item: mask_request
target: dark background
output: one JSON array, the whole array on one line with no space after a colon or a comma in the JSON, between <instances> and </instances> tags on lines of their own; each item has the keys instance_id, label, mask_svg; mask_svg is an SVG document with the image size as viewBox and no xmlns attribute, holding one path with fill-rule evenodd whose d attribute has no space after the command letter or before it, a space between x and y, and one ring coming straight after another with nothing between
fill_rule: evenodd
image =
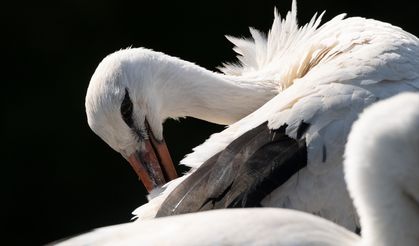
<instances>
[{"instance_id":1,"label":"dark background","mask_svg":"<svg viewBox=\"0 0 419 246\"><path fill-rule=\"evenodd\" d=\"M276 5L283 15L290 9L292 0L262 1L94 1L73 0L50 3L40 1L24 2L15 2L13 6L3 6L1 17L2 46L1 135L2 144L1 173L1 245L38 245L96 227L129 221L133 210L145 202L145 191L123 158L109 147L89 130L84 111L84 98L90 77L103 57L112 52L129 46L150 48L191 61L212 70L223 61L232 61L234 57L232 46L222 35L248 36L248 25L267 31L273 21L273 9ZM325 0L319 1L300 1L298 16L301 24L307 23L314 13L327 10L324 21L342 12L355 16L370 17L395 24L419 36L419 27L417 21L418 6L412 6L412 1L402 0L389 3L382 1ZM202 142L213 132L223 130L222 126L213 125L198 120L187 119L178 122L171 120L165 123L165 137L176 163L195 146Z\"/></svg>"}]
</instances>

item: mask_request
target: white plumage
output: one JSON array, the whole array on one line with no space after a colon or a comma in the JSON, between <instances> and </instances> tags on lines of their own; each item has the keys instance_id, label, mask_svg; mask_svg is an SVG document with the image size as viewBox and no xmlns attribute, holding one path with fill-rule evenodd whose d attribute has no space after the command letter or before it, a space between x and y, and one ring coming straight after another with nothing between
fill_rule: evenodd
<instances>
[{"instance_id":1,"label":"white plumage","mask_svg":"<svg viewBox=\"0 0 419 246\"><path fill-rule=\"evenodd\" d=\"M261 202L262 206L291 208L309 212L331 220L354 231L358 224L357 216L345 187L342 168L342 159L344 148L351 125L361 111L370 104L404 91L417 91L419 87L419 39L395 26L374 20L357 17L344 19L344 15L340 15L320 26L321 15L302 28L297 25L295 1L293 7L284 20L276 13L273 26L267 37L255 30L251 29L253 40L228 38L236 45L235 49L239 54L240 64L233 65L229 64L221 68L224 74L210 72L194 64L156 52L140 48L119 51L105 58L93 75L86 98L86 110L90 126L102 139L128 159L129 154L144 148L143 143L121 119L120 107L125 91L129 91L134 104L133 119L135 129L144 130L147 118L152 132L159 140L163 139L162 123L165 119L190 116L222 124L232 124L225 130L212 136L203 144L195 148L181 163L192 167L191 174L211 157L223 150L232 142L250 130L268 121L269 129L277 129L286 124L286 135L296 139L301 121L310 125L303 134L307 147L307 165L268 195ZM162 194L154 193L152 199L133 213L141 219L153 217L165 199L187 175L164 186Z\"/></svg>"},{"instance_id":2,"label":"white plumage","mask_svg":"<svg viewBox=\"0 0 419 246\"><path fill-rule=\"evenodd\" d=\"M376 103L367 109L361 114L360 118L354 125L349 136L345 152L345 164L344 168L347 185L361 221L363 245L419 245L419 136L418 132L419 126L419 93L404 93L381 102Z\"/></svg>"},{"instance_id":3,"label":"white plumage","mask_svg":"<svg viewBox=\"0 0 419 246\"><path fill-rule=\"evenodd\" d=\"M358 241L357 235L324 219L298 211L275 208L248 208L246 209L222 209L155 219L117 225L96 229L89 233L78 236L55 244L60 246L97 245L157 245L162 246L177 245L181 246L196 245L208 246L217 245L266 245L287 246L296 245L300 246L309 245L328 245L333 246L338 245L345 246L347 242Z\"/></svg>"},{"instance_id":4,"label":"white plumage","mask_svg":"<svg viewBox=\"0 0 419 246\"><path fill-rule=\"evenodd\" d=\"M339 245L343 246L368 245L401 245L408 246L419 245L419 214L417 209L419 205L419 137L417 133L419 126L419 94L405 93L376 104L365 110L355 124L349 136L345 154L345 176L349 191L361 216L362 238L347 230L331 222L315 216L293 210L268 208L250 209L226 209L140 221L98 229L90 233L65 241L60 245L229 245L279 245L283 246L300 245Z\"/></svg>"}]
</instances>

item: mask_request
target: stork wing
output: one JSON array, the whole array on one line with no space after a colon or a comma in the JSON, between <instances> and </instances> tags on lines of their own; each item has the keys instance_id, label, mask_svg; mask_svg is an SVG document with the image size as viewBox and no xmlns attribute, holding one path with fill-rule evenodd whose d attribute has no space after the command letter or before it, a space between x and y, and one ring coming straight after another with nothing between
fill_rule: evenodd
<instances>
[{"instance_id":1,"label":"stork wing","mask_svg":"<svg viewBox=\"0 0 419 246\"><path fill-rule=\"evenodd\" d=\"M187 179L178 186L166 199L157 213L157 217L200 211L218 208L235 207L252 207L259 206L262 199L287 180L307 164L307 153L305 139L292 139L285 134L286 124L274 130L269 129L266 122L247 132L227 146L228 147L208 160ZM301 122L299 136L307 129L308 124Z\"/></svg>"}]
</instances>

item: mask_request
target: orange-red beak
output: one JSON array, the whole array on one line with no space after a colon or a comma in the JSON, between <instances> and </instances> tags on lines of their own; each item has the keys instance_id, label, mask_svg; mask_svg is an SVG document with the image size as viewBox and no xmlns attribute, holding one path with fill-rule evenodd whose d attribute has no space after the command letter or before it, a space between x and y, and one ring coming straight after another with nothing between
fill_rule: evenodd
<instances>
[{"instance_id":1,"label":"orange-red beak","mask_svg":"<svg viewBox=\"0 0 419 246\"><path fill-rule=\"evenodd\" d=\"M142 151L138 151L130 155L128 158L129 163L137 174L144 185L149 192L155 188L163 185L171 180L177 178L177 174L172 160L166 144L164 140L158 141L154 136L147 122L146 121L146 126L149 138L144 140L145 145L145 149Z\"/></svg>"}]
</instances>

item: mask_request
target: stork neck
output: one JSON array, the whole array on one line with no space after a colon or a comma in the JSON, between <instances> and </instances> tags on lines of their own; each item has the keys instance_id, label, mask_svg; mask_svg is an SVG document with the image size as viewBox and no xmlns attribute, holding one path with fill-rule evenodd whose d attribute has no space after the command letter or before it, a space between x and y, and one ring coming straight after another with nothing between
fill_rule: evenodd
<instances>
[{"instance_id":1,"label":"stork neck","mask_svg":"<svg viewBox=\"0 0 419 246\"><path fill-rule=\"evenodd\" d=\"M419 214L418 205L410 195L399 191L386 189L390 192L399 192L392 195L387 194L386 200L377 201L368 208L368 217L364 216L360 210L363 245L380 245L384 246L399 245L405 245L409 246L418 245L419 239L417 236L417 232L419 227ZM372 198L375 195L371 195Z\"/></svg>"},{"instance_id":2,"label":"stork neck","mask_svg":"<svg viewBox=\"0 0 419 246\"><path fill-rule=\"evenodd\" d=\"M418 231L419 225L419 205L418 201L419 195L417 188L417 145L408 145L409 141L394 141L387 138L377 138L372 141L368 141L367 147L363 146L363 151L359 151L360 159L357 161L364 161L360 168L354 167L357 171L353 174L357 175L357 182L348 183L352 195L360 217L363 245L380 245L384 246L397 245L419 245ZM397 138L404 139L410 139L407 134ZM385 129L390 135L395 131L391 129ZM357 163L349 163L349 166ZM370 131L369 134L375 134Z\"/></svg>"},{"instance_id":3,"label":"stork neck","mask_svg":"<svg viewBox=\"0 0 419 246\"><path fill-rule=\"evenodd\" d=\"M270 99L277 93L273 83L269 84L262 81L249 81L242 77L238 76L229 76L207 70L195 64L172 57L168 57L165 64L159 64L158 75L153 79L153 83L161 103L159 111L163 120L167 118L175 118L189 116L215 123L222 124L230 124L242 118L257 109Z\"/></svg>"}]
</instances>

